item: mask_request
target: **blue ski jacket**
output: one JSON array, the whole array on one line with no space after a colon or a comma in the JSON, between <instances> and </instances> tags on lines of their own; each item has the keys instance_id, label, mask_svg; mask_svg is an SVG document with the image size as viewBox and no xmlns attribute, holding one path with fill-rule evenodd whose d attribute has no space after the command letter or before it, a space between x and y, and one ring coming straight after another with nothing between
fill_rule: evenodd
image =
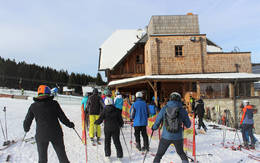
<instances>
[{"instance_id":1,"label":"blue ski jacket","mask_svg":"<svg viewBox=\"0 0 260 163\"><path fill-rule=\"evenodd\" d=\"M145 101L141 98L137 98L135 102L132 105L130 109L131 119L135 120L133 121L133 125L134 127L137 126L147 126L148 122L147 120L149 116L148 106L147 105Z\"/></svg>"},{"instance_id":2,"label":"blue ski jacket","mask_svg":"<svg viewBox=\"0 0 260 163\"><path fill-rule=\"evenodd\" d=\"M166 110L166 109L169 105L169 108L176 107L180 107L180 113L181 119L185 127L189 128L191 125L190 119L189 119L187 111L182 107L182 103L177 101L168 101L167 103L161 110L157 116L156 120L153 126L152 127L153 130L157 130L159 128L160 124L164 122ZM180 129L179 132L175 133L171 133L167 131L165 126L163 123L163 127L162 138L169 140L178 140L183 139L183 129Z\"/></svg>"}]
</instances>

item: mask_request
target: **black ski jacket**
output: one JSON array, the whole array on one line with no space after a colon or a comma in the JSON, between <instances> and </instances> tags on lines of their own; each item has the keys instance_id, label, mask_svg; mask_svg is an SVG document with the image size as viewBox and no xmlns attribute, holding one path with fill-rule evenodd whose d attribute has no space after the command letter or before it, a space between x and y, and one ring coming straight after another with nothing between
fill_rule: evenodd
<instances>
[{"instance_id":1,"label":"black ski jacket","mask_svg":"<svg viewBox=\"0 0 260 163\"><path fill-rule=\"evenodd\" d=\"M123 121L121 114L121 111L118 109L113 105L106 105L104 109L100 115L99 119L95 121L95 124L101 124L103 121L104 119L104 131L107 132L112 132L120 129L120 127L122 127L124 122Z\"/></svg>"},{"instance_id":2,"label":"black ski jacket","mask_svg":"<svg viewBox=\"0 0 260 163\"><path fill-rule=\"evenodd\" d=\"M204 107L204 103L203 100L200 99L197 101L198 103L195 108L196 114L197 114L199 118L203 118L204 116L205 111Z\"/></svg>"},{"instance_id":3,"label":"black ski jacket","mask_svg":"<svg viewBox=\"0 0 260 163\"><path fill-rule=\"evenodd\" d=\"M94 94L92 95L88 98L86 110L85 109L86 114L93 115L99 115L103 109L104 108L104 104L102 99L98 94Z\"/></svg>"},{"instance_id":4,"label":"black ski jacket","mask_svg":"<svg viewBox=\"0 0 260 163\"><path fill-rule=\"evenodd\" d=\"M73 128L74 124L67 118L57 101L53 100L53 96L42 96L44 97L40 97L34 98L35 103L32 103L28 111L23 124L24 130L25 132L29 132L32 122L35 117L36 125L36 136L35 134L36 141L44 141L55 140L64 136L60 125L59 120L68 127Z\"/></svg>"}]
</instances>

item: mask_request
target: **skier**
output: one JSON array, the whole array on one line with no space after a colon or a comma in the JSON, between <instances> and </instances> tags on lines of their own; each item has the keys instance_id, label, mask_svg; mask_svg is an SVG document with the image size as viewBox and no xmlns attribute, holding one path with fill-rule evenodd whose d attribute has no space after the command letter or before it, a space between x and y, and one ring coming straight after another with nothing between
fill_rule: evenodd
<instances>
[{"instance_id":1,"label":"skier","mask_svg":"<svg viewBox=\"0 0 260 163\"><path fill-rule=\"evenodd\" d=\"M89 129L89 135L93 145L94 143L94 131L96 131L97 141L98 142L100 141L101 131L100 125L95 125L94 122L99 118L99 114L100 114L104 107L104 104L102 98L98 95L98 91L97 88L94 88L93 90L93 94L88 98L87 105L85 112L85 115L89 115L90 126Z\"/></svg>"},{"instance_id":2,"label":"skier","mask_svg":"<svg viewBox=\"0 0 260 163\"><path fill-rule=\"evenodd\" d=\"M183 131L182 124L184 124L188 129L191 125L191 123L186 110L182 107L181 98L180 94L176 92L172 92L170 95L170 101L167 102L166 106L163 107L159 113L153 126L152 125L152 130L157 130L162 122L163 124L163 130L162 137L160 140L158 149L155 157L153 162L155 163L159 163L162 157L165 153L170 145L170 144L174 144L175 147L178 154L181 158L182 159L182 163L188 163L188 159L183 149ZM173 132L169 129L166 122L168 114L169 113L171 113L178 108L178 114L179 124L175 124L173 123L169 125L177 125L178 129L177 131Z\"/></svg>"},{"instance_id":3,"label":"skier","mask_svg":"<svg viewBox=\"0 0 260 163\"><path fill-rule=\"evenodd\" d=\"M114 103L115 107L121 111L122 113L123 103L124 102L121 94L119 93L121 92L116 91L115 95L116 93L116 98L114 99Z\"/></svg>"},{"instance_id":4,"label":"skier","mask_svg":"<svg viewBox=\"0 0 260 163\"><path fill-rule=\"evenodd\" d=\"M119 159L123 157L123 152L122 147L120 141L120 129L123 125L123 123L124 123L122 118L121 113L113 104L113 100L109 97L106 97L105 102L105 107L100 115L99 119L94 122L96 123L94 124L99 125L104 121L104 125L105 143L105 156L108 158L110 158L111 152L111 137L113 138L113 142L115 146L117 152L117 156Z\"/></svg>"},{"instance_id":5,"label":"skier","mask_svg":"<svg viewBox=\"0 0 260 163\"><path fill-rule=\"evenodd\" d=\"M249 106L249 101L245 100L243 102L244 107L242 111L243 112L242 117L240 123L240 124L242 128L242 138L243 136L244 147L247 149L249 149L248 140L246 136L247 133L250 138L251 146L252 149L255 149L255 142L256 140L254 139L253 132L254 121L253 118L254 110L252 106L250 104Z\"/></svg>"},{"instance_id":6,"label":"skier","mask_svg":"<svg viewBox=\"0 0 260 163\"><path fill-rule=\"evenodd\" d=\"M201 126L202 126L206 133L207 129L207 127L205 125L203 121L204 113L205 115L204 103L201 97L197 102L198 102L198 103L195 108L195 111L198 116L199 120L198 130L199 128L200 130Z\"/></svg>"},{"instance_id":7,"label":"skier","mask_svg":"<svg viewBox=\"0 0 260 163\"><path fill-rule=\"evenodd\" d=\"M38 96L34 98L35 103L32 103L25 118L23 125L25 133L30 130L31 123L35 117L36 123L36 133L35 137L38 151L39 163L47 163L47 156L48 146L49 142L51 142L58 157L60 163L69 163L65 150L64 142L63 137L63 133L59 123L59 120L69 128L74 128L74 123L69 121L69 120L64 113L61 108L57 101L53 100L54 96L50 96L51 92L50 88L45 85L40 85L38 88Z\"/></svg>"},{"instance_id":8,"label":"skier","mask_svg":"<svg viewBox=\"0 0 260 163\"><path fill-rule=\"evenodd\" d=\"M137 92L136 95L136 100L132 105L130 111L131 121L133 121L135 139L136 141L136 147L139 151L144 150L150 151L149 150L149 146L147 132L146 127L148 123L149 111L148 107L146 103L142 98L143 96L142 92ZM144 146L141 149L140 138L140 133L142 134Z\"/></svg>"}]
</instances>

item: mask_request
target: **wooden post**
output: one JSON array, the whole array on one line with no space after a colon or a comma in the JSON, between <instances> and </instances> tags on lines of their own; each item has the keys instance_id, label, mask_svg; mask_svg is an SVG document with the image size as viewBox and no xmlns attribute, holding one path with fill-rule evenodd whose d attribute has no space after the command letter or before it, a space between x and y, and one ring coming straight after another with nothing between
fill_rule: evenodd
<instances>
[{"instance_id":1,"label":"wooden post","mask_svg":"<svg viewBox=\"0 0 260 163\"><path fill-rule=\"evenodd\" d=\"M200 82L198 81L196 82L197 86L197 98L200 98L201 95L200 90Z\"/></svg>"},{"instance_id":2,"label":"wooden post","mask_svg":"<svg viewBox=\"0 0 260 163\"><path fill-rule=\"evenodd\" d=\"M250 84L251 90L251 97L255 96L254 87L254 83L252 83Z\"/></svg>"},{"instance_id":3,"label":"wooden post","mask_svg":"<svg viewBox=\"0 0 260 163\"><path fill-rule=\"evenodd\" d=\"M155 99L154 97L154 103L155 101L156 106L158 106L158 102L157 97L158 97L157 86L157 82L154 82L154 89L155 87L154 95Z\"/></svg>"},{"instance_id":4,"label":"wooden post","mask_svg":"<svg viewBox=\"0 0 260 163\"><path fill-rule=\"evenodd\" d=\"M230 98L233 98L234 96L234 84L233 83L229 83L229 92Z\"/></svg>"},{"instance_id":5,"label":"wooden post","mask_svg":"<svg viewBox=\"0 0 260 163\"><path fill-rule=\"evenodd\" d=\"M149 85L150 85L154 92L154 95L155 99L154 100L156 101L154 101L156 105L157 106L158 106L158 102L157 99L158 95L157 88L157 81L156 83L155 81L153 86L152 84L148 79L147 81Z\"/></svg>"}]
</instances>

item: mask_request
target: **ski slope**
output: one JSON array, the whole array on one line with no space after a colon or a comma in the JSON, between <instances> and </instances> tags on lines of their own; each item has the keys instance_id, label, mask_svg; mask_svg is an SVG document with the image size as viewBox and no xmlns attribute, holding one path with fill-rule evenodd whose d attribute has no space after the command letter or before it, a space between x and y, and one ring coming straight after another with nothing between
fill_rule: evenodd
<instances>
[{"instance_id":1,"label":"ski slope","mask_svg":"<svg viewBox=\"0 0 260 163\"><path fill-rule=\"evenodd\" d=\"M3 108L6 107L6 111L8 140L17 140L19 141L8 148L0 151L0 163L5 162L8 155L11 155L10 160L11 163L38 163L38 155L36 145L35 143L28 142L26 143L21 141L24 135L23 126L23 121L30 105L33 101L31 97L27 100L5 98L0 98L0 119L5 130L5 123ZM260 157L260 149L259 145L255 151L241 150L243 151L234 151L229 148L225 149L221 143L223 139L223 130L218 130L208 127L208 132L205 134L198 134L196 137L196 149L197 154L202 156L197 156L197 160L201 163L254 163L259 161L257 161L248 157L248 154L252 154L256 156ZM86 163L85 152L85 148L77 135L73 129L68 128L62 124L61 124L64 134L64 140L67 154L71 163ZM58 97L57 99L69 119L74 122L76 131L81 135L81 111L80 107L81 99L76 97L72 100L64 96L62 98ZM102 135L101 137L102 145L92 146L89 140L87 145L88 153L88 163L101 163L105 161L104 146L104 135L102 129ZM123 149L124 157L121 161L126 163L135 162L142 162L144 155L137 151L133 145L131 156L131 161L121 134L121 142ZM175 151L174 147L170 147L164 156L161 162L166 163L181 163L181 160ZM55 152L51 144L50 143L48 151L48 163L57 163L59 162ZM124 134L128 148L131 152L131 147L130 143L131 137L130 126L126 124L122 130ZM235 132L231 131L227 131L226 138L226 145L231 147L234 140ZM152 140L150 145L151 153L155 154L158 146L159 140ZM34 120L30 130L25 137L27 138L34 136L35 132L35 122ZM113 142L112 147L111 162L118 162ZM152 162L154 157L152 155L148 154L145 162L148 163ZM2 132L0 130L0 145L3 145L4 140ZM242 137L240 131L238 131L240 139L242 142ZM256 135L257 139L260 140L260 135ZM238 138L235 143L239 144ZM208 125L211 123L205 123Z\"/></svg>"}]
</instances>

